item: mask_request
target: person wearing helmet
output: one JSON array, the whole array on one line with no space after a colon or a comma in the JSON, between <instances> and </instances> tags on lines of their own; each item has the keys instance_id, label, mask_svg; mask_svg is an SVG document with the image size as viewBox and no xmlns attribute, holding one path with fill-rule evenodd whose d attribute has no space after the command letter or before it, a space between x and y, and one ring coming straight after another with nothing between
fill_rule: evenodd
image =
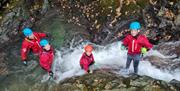
<instances>
[{"instance_id":1,"label":"person wearing helmet","mask_svg":"<svg viewBox=\"0 0 180 91\"><path fill-rule=\"evenodd\" d=\"M40 42L41 48L42 46L42 51L41 51L39 56L40 66L49 73L49 76L53 77L53 73L51 69L52 64L54 59L54 51L52 47L46 39L42 39Z\"/></svg>"},{"instance_id":2,"label":"person wearing helmet","mask_svg":"<svg viewBox=\"0 0 180 91\"><path fill-rule=\"evenodd\" d=\"M41 47L39 43L41 38L47 37L46 36L46 34L45 33L33 32L32 31L30 28L24 28L23 31L24 36L25 34L25 38L22 43L21 52L21 59L23 63L23 64L27 66L27 56L30 51L31 51L36 54L38 54L40 52L41 48Z\"/></svg>"},{"instance_id":3,"label":"person wearing helmet","mask_svg":"<svg viewBox=\"0 0 180 91\"><path fill-rule=\"evenodd\" d=\"M89 67L95 63L94 60L93 54L92 53L93 49L92 45L86 45L84 48L85 51L82 55L80 60L80 64L81 68L85 70L87 74L88 73L92 73L93 72L89 70Z\"/></svg>"},{"instance_id":4,"label":"person wearing helmet","mask_svg":"<svg viewBox=\"0 0 180 91\"><path fill-rule=\"evenodd\" d=\"M139 62L141 58L141 53L147 53L145 52L153 47L153 46L148 40L145 35L139 34L141 26L139 22L132 22L130 25L130 30L131 34L127 35L123 40L123 42L121 48L124 49L126 47L128 50L126 65L126 70L128 71L129 68L132 60L133 60L134 72L134 73L138 73L138 68Z\"/></svg>"}]
</instances>

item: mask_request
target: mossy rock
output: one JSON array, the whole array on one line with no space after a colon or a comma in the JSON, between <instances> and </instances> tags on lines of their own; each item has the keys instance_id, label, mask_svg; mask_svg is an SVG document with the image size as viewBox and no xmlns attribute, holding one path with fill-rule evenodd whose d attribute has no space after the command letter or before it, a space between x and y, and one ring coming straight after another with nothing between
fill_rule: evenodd
<instances>
[{"instance_id":1,"label":"mossy rock","mask_svg":"<svg viewBox=\"0 0 180 91\"><path fill-rule=\"evenodd\" d=\"M149 0L137 0L137 5L140 6L141 9L145 8L149 3Z\"/></svg>"},{"instance_id":2,"label":"mossy rock","mask_svg":"<svg viewBox=\"0 0 180 91\"><path fill-rule=\"evenodd\" d=\"M136 3L137 4L131 3L128 5L123 5L121 12L123 15L123 17L125 17L133 15L133 16L136 15L134 16L139 15L141 14L140 10L144 9L148 4L149 6L149 0L137 0ZM126 13L127 13L127 14L126 15Z\"/></svg>"},{"instance_id":3,"label":"mossy rock","mask_svg":"<svg viewBox=\"0 0 180 91\"><path fill-rule=\"evenodd\" d=\"M48 33L46 34L50 35L48 38L48 39L53 46L57 48L61 46L63 44L65 32L64 24L60 21L60 17L55 17L53 18L49 20L50 19L46 19L38 26L40 26L40 30L43 32Z\"/></svg>"}]
</instances>

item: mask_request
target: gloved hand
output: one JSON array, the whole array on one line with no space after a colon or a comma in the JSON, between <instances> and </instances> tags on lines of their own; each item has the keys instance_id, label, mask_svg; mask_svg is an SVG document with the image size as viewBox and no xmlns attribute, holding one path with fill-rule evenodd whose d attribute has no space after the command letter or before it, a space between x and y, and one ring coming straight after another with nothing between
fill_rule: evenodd
<instances>
[{"instance_id":1,"label":"gloved hand","mask_svg":"<svg viewBox=\"0 0 180 91\"><path fill-rule=\"evenodd\" d=\"M27 60L23 60L22 62L24 66L27 66Z\"/></svg>"},{"instance_id":2,"label":"gloved hand","mask_svg":"<svg viewBox=\"0 0 180 91\"><path fill-rule=\"evenodd\" d=\"M46 36L46 38L52 38L52 37L51 33L47 32L45 32Z\"/></svg>"},{"instance_id":3,"label":"gloved hand","mask_svg":"<svg viewBox=\"0 0 180 91\"><path fill-rule=\"evenodd\" d=\"M126 50L127 48L123 45L121 45L121 50Z\"/></svg>"},{"instance_id":4,"label":"gloved hand","mask_svg":"<svg viewBox=\"0 0 180 91\"><path fill-rule=\"evenodd\" d=\"M50 78L51 76L52 78L54 74L51 70L49 73Z\"/></svg>"},{"instance_id":5,"label":"gloved hand","mask_svg":"<svg viewBox=\"0 0 180 91\"><path fill-rule=\"evenodd\" d=\"M92 61L91 65L92 63L92 65L95 64L95 61Z\"/></svg>"},{"instance_id":6,"label":"gloved hand","mask_svg":"<svg viewBox=\"0 0 180 91\"><path fill-rule=\"evenodd\" d=\"M91 73L92 75L93 71L94 70L88 70L87 73Z\"/></svg>"},{"instance_id":7,"label":"gloved hand","mask_svg":"<svg viewBox=\"0 0 180 91\"><path fill-rule=\"evenodd\" d=\"M147 53L147 48L143 47L141 48L141 52L143 55Z\"/></svg>"}]
</instances>

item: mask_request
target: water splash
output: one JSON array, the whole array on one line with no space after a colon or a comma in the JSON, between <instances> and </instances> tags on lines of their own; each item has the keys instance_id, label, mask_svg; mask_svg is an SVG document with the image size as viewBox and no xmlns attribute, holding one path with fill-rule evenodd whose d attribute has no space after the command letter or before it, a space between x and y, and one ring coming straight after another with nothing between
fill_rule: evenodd
<instances>
[{"instance_id":1,"label":"water splash","mask_svg":"<svg viewBox=\"0 0 180 91\"><path fill-rule=\"evenodd\" d=\"M57 51L57 52L53 66L53 70L55 73L56 80L54 81L58 82L66 78L71 78L69 77L77 76L85 74L85 72L80 68L79 61L81 56L83 52L83 46L86 44L83 44L75 48L71 49L72 51L68 53L64 54L60 51ZM109 45L103 46L94 45L96 46L95 52L94 50L93 53L95 60L95 68L93 69L102 68L106 68L119 69L126 66L125 65L127 56L127 50L122 50L120 49L121 45L121 42L116 42ZM177 70L173 72L173 73L167 70L165 70L159 69L152 65L151 64L149 61L141 61L139 67L139 75L146 75L151 77L154 78L166 81L169 81L173 79L180 80L180 70ZM172 56L165 56L157 51L158 50L150 50L148 55L145 56L152 55L154 55L159 56L165 58L169 58ZM133 68L131 63L130 71L133 71Z\"/></svg>"}]
</instances>

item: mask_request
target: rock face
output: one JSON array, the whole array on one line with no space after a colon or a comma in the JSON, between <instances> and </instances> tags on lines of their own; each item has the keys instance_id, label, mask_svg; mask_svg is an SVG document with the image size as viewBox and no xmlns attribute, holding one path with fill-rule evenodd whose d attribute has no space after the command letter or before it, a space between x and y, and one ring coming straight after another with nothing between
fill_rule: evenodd
<instances>
[{"instance_id":1,"label":"rock face","mask_svg":"<svg viewBox=\"0 0 180 91\"><path fill-rule=\"evenodd\" d=\"M18 84L11 79L8 79L12 81L13 82L7 84L7 82L3 82L8 86L1 86L0 90L4 91L5 89L11 91L25 91L23 90L30 91L179 91L179 87L180 83L179 81L173 80L169 83L151 78L146 76L140 76L133 74L132 74L128 77L126 77L120 76L108 71L103 71L97 70L92 74L87 74L82 76L69 78L62 81L58 84L57 84L50 80L47 81L42 83L39 81L41 77L41 75L30 74L28 75L20 81L18 83L20 84ZM21 74L24 75L26 74ZM25 76L20 76L23 77ZM28 81L30 82L25 82ZM21 87L23 86L24 88Z\"/></svg>"},{"instance_id":2,"label":"rock face","mask_svg":"<svg viewBox=\"0 0 180 91\"><path fill-rule=\"evenodd\" d=\"M60 7L61 11L65 14L68 20L68 21L80 26L85 26L92 36L92 41L101 44L105 44L110 43L114 41L118 38L121 40L128 31L129 23L133 21L137 20L141 22L143 27L142 29L142 33L146 34L149 38L157 42L160 40L161 41L179 40L180 35L179 35L178 31L180 31L179 28L178 22L179 18L179 1L177 0L170 1L164 0L137 0L139 1L131 0L115 0L117 1L111 0L87 0L77 1L63 0L55 3L62 5Z\"/></svg>"},{"instance_id":3,"label":"rock face","mask_svg":"<svg viewBox=\"0 0 180 91\"><path fill-rule=\"evenodd\" d=\"M5 53L1 52L0 57L0 76L5 75L9 74L8 73L8 71L7 64L4 62L5 58Z\"/></svg>"},{"instance_id":4,"label":"rock face","mask_svg":"<svg viewBox=\"0 0 180 91\"><path fill-rule=\"evenodd\" d=\"M117 39L121 40L129 31L128 26L131 21L138 20L143 24L142 32L146 34L150 39L159 41L179 40L179 0L124 0L57 0L41 0L16 0L16 3L7 2L5 3L9 3L9 8L7 4L7 9L3 10L3 14L0 15L0 76L0 82L4 83L0 85L0 90L5 91L7 90L12 91L81 91L99 91L103 90L106 91L110 90L119 91L162 91L166 90L171 91L178 91L180 86L179 81L173 80L169 84L163 81L153 79L149 77L144 76L132 75L126 78L121 76L118 76L111 72L96 71L92 74L88 74L83 76L70 78L63 81L58 84L54 84L54 83L50 81L41 83L41 79L44 74L40 67L38 65L37 57L33 58L31 54L32 61L30 63L31 65L26 68L21 65L19 49L20 49L22 38L22 32L21 32L24 27L31 27L35 31L43 31L52 35L50 39L52 43L56 48L63 44L68 48L72 48L75 46L79 45L82 41L89 40L92 42L100 44L106 44L111 43L117 40ZM171 62L176 58L163 58L155 56L146 57L153 64L160 68L164 69L167 68L171 69L175 69L179 68L179 60L177 63ZM176 54L179 58L179 44L172 46L172 45L161 43L163 44L158 45L157 49L166 55L171 55ZM74 26L72 27L66 27L68 26ZM3 1L8 1L6 0L0 0ZM160 61L153 61L158 60Z\"/></svg>"},{"instance_id":5,"label":"rock face","mask_svg":"<svg viewBox=\"0 0 180 91\"><path fill-rule=\"evenodd\" d=\"M2 44L17 41L21 38L22 33L21 32L24 27L31 27L35 28L36 22L40 20L45 16L46 12L50 11L55 8L59 14L65 16L68 22L84 27L90 35L91 41L100 44L106 44L114 42L118 39L120 40L129 32L128 27L131 21L139 20L142 24L143 28L142 29L142 33L146 34L149 38L158 42L159 40L162 41L179 40L179 35L178 31L180 31L179 24L179 1L177 0L170 1L162 0L163 1L155 0L128 0L124 1L120 0L83 0L79 1L65 0L54 0L50 2L47 0L19 0L18 3L14 0L11 2L7 2L8 4L3 13L3 15L0 15L1 19L0 20L0 43ZM2 0L3 2L8 0ZM38 30L37 28L33 30Z\"/></svg>"},{"instance_id":6,"label":"rock face","mask_svg":"<svg viewBox=\"0 0 180 91\"><path fill-rule=\"evenodd\" d=\"M149 77L145 76L131 75L131 76L126 78L121 76L118 76L112 73L108 72L96 71L95 73L91 74L87 74L83 76L79 77L75 77L73 78L67 79L61 82L56 89L52 91L61 91L61 90L65 91L69 91L73 90L78 91L175 91L179 89L175 87L174 86L167 83L163 81L155 80ZM176 85L179 84L178 82Z\"/></svg>"},{"instance_id":7,"label":"rock face","mask_svg":"<svg viewBox=\"0 0 180 91\"><path fill-rule=\"evenodd\" d=\"M178 40L177 42L173 42L161 43L158 45L157 46L157 50L159 50L162 54L167 55L176 55L178 58L180 55L180 43Z\"/></svg>"},{"instance_id":8,"label":"rock face","mask_svg":"<svg viewBox=\"0 0 180 91\"><path fill-rule=\"evenodd\" d=\"M155 55L146 56L144 59L145 60L147 60L151 62L152 64L153 65L157 67L157 68L169 70L172 71L170 70L180 69L180 63L179 59L180 55L179 49L180 51L180 42L178 41L176 42L171 42L161 43L156 46L155 46L154 50L158 50L158 53L159 51L162 55L163 53L163 56Z\"/></svg>"},{"instance_id":9,"label":"rock face","mask_svg":"<svg viewBox=\"0 0 180 91\"><path fill-rule=\"evenodd\" d=\"M12 1L8 3L8 6L0 13L4 13L0 16L2 17L0 20L0 26L1 24L0 31L0 44L4 44L0 46L0 48L4 47L6 44L18 41L20 39L21 33L22 28L27 27L32 27L33 23L34 22L32 17L29 16L29 12L28 14L25 7L27 6L22 6L23 2L24 4L23 0L19 0L18 4L17 1L15 4L14 0L12 0Z\"/></svg>"}]
</instances>

